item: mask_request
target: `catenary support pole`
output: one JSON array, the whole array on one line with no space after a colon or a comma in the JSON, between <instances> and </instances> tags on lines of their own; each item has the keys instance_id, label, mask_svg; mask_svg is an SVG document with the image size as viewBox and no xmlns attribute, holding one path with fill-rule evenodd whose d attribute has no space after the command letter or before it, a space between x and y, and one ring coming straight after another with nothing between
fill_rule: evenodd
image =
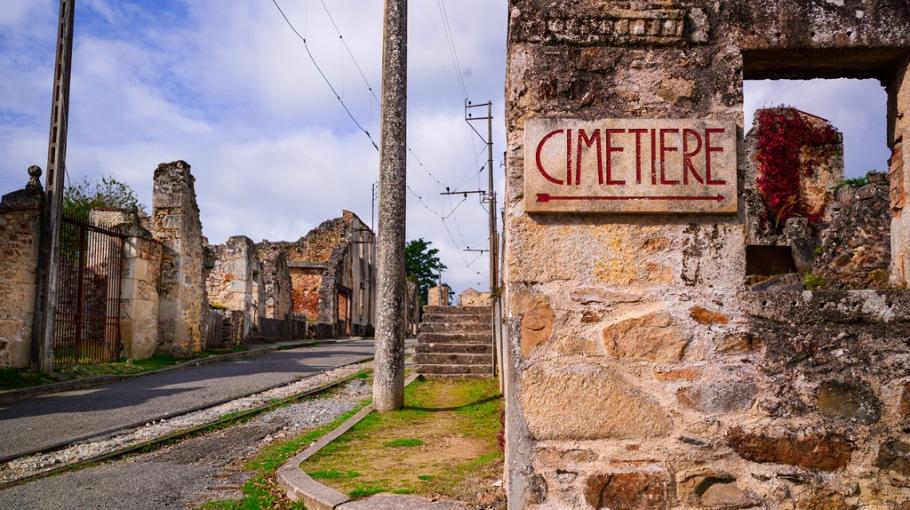
<instances>
[{"instance_id":1,"label":"catenary support pole","mask_svg":"<svg viewBox=\"0 0 910 510\"><path fill-rule=\"evenodd\" d=\"M378 301L375 347L373 401L377 410L381 412L399 409L403 406L404 392L404 347L405 329L403 323L405 276L404 268L406 199L406 117L407 87L407 0L385 0L383 51L378 237L377 251Z\"/></svg>"},{"instance_id":2,"label":"catenary support pole","mask_svg":"<svg viewBox=\"0 0 910 510\"><path fill-rule=\"evenodd\" d=\"M42 372L49 373L53 368L53 342L55 334L57 279L57 262L59 258L59 236L66 168L65 162L67 142L69 99L74 23L75 0L61 0L60 5L54 74L44 206L39 254L38 288L36 294L36 307L32 341L36 344L37 365Z\"/></svg>"}]
</instances>

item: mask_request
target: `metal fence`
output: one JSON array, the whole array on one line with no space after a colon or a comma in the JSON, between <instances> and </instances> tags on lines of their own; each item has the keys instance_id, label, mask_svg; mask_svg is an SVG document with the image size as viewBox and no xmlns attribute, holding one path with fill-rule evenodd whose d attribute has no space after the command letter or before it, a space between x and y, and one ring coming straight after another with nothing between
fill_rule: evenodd
<instances>
[{"instance_id":1,"label":"metal fence","mask_svg":"<svg viewBox=\"0 0 910 510\"><path fill-rule=\"evenodd\" d=\"M123 236L104 227L64 215L61 219L58 269L58 286L56 298L53 356L55 365L85 364L114 361L120 356L120 290L123 244Z\"/></svg>"}]
</instances>

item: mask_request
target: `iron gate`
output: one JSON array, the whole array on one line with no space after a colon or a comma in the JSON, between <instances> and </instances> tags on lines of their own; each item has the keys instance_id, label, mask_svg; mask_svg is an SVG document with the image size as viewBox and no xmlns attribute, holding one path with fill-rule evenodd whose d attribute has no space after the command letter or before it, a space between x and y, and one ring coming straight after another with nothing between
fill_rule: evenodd
<instances>
[{"instance_id":1,"label":"iron gate","mask_svg":"<svg viewBox=\"0 0 910 510\"><path fill-rule=\"evenodd\" d=\"M54 344L53 349L54 365L64 365L109 362L118 359L120 352L120 287L124 237L106 227L63 215L60 225L60 259L58 263L58 285L56 297Z\"/></svg>"}]
</instances>

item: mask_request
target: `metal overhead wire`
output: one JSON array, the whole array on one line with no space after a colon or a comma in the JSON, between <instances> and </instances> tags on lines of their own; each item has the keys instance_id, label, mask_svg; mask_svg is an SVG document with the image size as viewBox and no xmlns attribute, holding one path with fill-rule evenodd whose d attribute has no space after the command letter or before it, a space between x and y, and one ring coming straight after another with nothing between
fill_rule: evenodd
<instances>
[{"instance_id":1,"label":"metal overhead wire","mask_svg":"<svg viewBox=\"0 0 910 510\"><path fill-rule=\"evenodd\" d=\"M310 49L307 38L299 32L276 0L272 2L290 29L303 44L310 61L354 125L365 134L375 150L379 151L379 146L371 134L358 120L316 60ZM440 220L446 232L456 248L465 266L469 267L468 262L464 256L461 246L456 240L447 223L447 219L451 218L455 223L456 228L463 243L467 246L454 213L463 204L465 200L460 201L446 216L441 214L427 204L423 199L411 186L407 185L408 191L417 198L419 204L425 209ZM343 36L324 0L320 0L321 4L346 51L375 102L381 107L381 101L365 74L363 70ZM445 6L440 3L440 11L443 17L446 33L457 70L461 69L457 56ZM436 183L445 188L444 184L424 164L410 145L406 143L406 148L416 162ZM459 83L463 93L467 96L467 91L461 74L458 70Z\"/></svg>"},{"instance_id":2,"label":"metal overhead wire","mask_svg":"<svg viewBox=\"0 0 910 510\"><path fill-rule=\"evenodd\" d=\"M378 152L379 146L366 128L358 121L317 62L311 52L306 38L299 33L282 9L276 0L271 0L287 24L294 33L302 42L309 58L311 62L326 84L330 89L347 114L350 119L356 126L360 130L367 136L370 142Z\"/></svg>"}]
</instances>

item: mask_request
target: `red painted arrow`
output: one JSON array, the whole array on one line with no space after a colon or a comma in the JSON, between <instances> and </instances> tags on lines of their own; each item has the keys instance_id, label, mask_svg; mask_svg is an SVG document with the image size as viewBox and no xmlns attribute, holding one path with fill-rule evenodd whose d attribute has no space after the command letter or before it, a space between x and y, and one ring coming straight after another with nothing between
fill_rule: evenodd
<instances>
[{"instance_id":1,"label":"red painted arrow","mask_svg":"<svg viewBox=\"0 0 910 510\"><path fill-rule=\"evenodd\" d=\"M704 196L556 196L545 193L537 193L537 202L544 203L554 201L615 201L638 200L661 201L713 201L720 202L726 198L722 195Z\"/></svg>"}]
</instances>

